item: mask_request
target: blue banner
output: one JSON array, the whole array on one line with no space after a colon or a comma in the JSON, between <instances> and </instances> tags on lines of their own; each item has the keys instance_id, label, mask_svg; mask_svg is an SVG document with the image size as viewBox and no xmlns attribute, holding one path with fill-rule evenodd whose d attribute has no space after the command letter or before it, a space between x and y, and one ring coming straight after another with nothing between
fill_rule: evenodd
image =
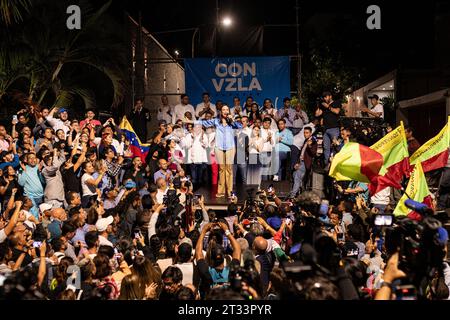
<instances>
[{"instance_id":1,"label":"blue banner","mask_svg":"<svg viewBox=\"0 0 450 320\"><path fill-rule=\"evenodd\" d=\"M265 98L270 98L275 106L279 108L283 105L282 101L284 97L290 97L290 66L289 57L285 56L277 56L273 57L245 57L205 58L185 59L185 78L186 92L194 106L202 101L202 93L209 92L213 104L219 99L231 106L233 105L233 97L238 96L241 101L241 105L245 104L246 97L251 96L261 106Z\"/></svg>"}]
</instances>

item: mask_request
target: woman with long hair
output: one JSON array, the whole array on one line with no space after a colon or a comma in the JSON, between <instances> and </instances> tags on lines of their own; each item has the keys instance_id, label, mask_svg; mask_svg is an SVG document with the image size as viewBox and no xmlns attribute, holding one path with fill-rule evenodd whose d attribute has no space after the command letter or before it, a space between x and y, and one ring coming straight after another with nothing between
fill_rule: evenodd
<instances>
[{"instance_id":1,"label":"woman with long hair","mask_svg":"<svg viewBox=\"0 0 450 320\"><path fill-rule=\"evenodd\" d=\"M261 117L258 104L256 103L252 103L251 108L251 110L249 114L248 115L250 125L255 123L257 119L261 119Z\"/></svg>"},{"instance_id":2,"label":"woman with long hair","mask_svg":"<svg viewBox=\"0 0 450 320\"><path fill-rule=\"evenodd\" d=\"M132 275L136 275L139 279L139 283L147 288L148 287L156 287L156 291L155 298L160 294L162 287L161 270L152 263L150 259L146 258L147 257L137 255L134 259L132 269Z\"/></svg>"},{"instance_id":3,"label":"woman with long hair","mask_svg":"<svg viewBox=\"0 0 450 320\"><path fill-rule=\"evenodd\" d=\"M119 289L113 278L111 277L112 273L112 266L111 268L109 257L104 254L99 254L94 257L93 261L95 266L95 272L93 278L93 282L96 286L97 289L99 289L106 294L108 300L114 300L118 298L119 293Z\"/></svg>"},{"instance_id":4,"label":"woman with long hair","mask_svg":"<svg viewBox=\"0 0 450 320\"><path fill-rule=\"evenodd\" d=\"M167 148L166 146L168 156L168 160L169 164L168 169L172 171L179 171L181 168L182 163L183 165L183 155L182 151L177 148L177 144L175 140L167 140Z\"/></svg>"},{"instance_id":5,"label":"woman with long hair","mask_svg":"<svg viewBox=\"0 0 450 320\"><path fill-rule=\"evenodd\" d=\"M11 166L7 166L3 169L2 176L0 179L0 195L2 199L2 208L6 208L8 202L14 193L15 197L21 196L23 192L22 187L18 183L17 177L15 169Z\"/></svg>"},{"instance_id":6,"label":"woman with long hair","mask_svg":"<svg viewBox=\"0 0 450 320\"><path fill-rule=\"evenodd\" d=\"M143 288L145 287L140 284L139 277L137 274L131 274L124 277L121 283L121 287L120 291L119 300L142 300L144 297L145 289Z\"/></svg>"},{"instance_id":7,"label":"woman with long hair","mask_svg":"<svg viewBox=\"0 0 450 320\"><path fill-rule=\"evenodd\" d=\"M234 120L227 105L222 106L219 117L209 120L203 120L195 122L195 124L201 124L204 128L212 127L216 127L215 144L215 148L214 153L219 165L219 181L216 198L227 197L231 198L231 194L233 189L233 167L236 151L235 134L234 130L242 128L242 124Z\"/></svg>"}]
</instances>

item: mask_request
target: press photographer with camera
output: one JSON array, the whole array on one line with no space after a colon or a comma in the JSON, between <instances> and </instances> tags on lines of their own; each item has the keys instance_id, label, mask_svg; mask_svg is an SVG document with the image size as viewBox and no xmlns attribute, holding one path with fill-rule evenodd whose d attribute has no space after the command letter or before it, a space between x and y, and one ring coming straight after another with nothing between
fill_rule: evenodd
<instances>
[{"instance_id":1,"label":"press photographer with camera","mask_svg":"<svg viewBox=\"0 0 450 320\"><path fill-rule=\"evenodd\" d=\"M323 121L324 133L323 139L324 155L325 166L328 165L331 153L331 144L333 140L339 136L339 115L341 111L341 105L338 101L334 101L331 92L327 91L322 94L322 100L315 112L315 117L322 117Z\"/></svg>"}]
</instances>

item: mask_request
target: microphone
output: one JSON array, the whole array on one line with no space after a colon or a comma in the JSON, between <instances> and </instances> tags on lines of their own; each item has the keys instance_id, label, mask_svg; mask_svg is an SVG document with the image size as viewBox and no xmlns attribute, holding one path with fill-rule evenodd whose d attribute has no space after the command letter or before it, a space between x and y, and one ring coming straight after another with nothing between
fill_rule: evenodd
<instances>
[{"instance_id":1,"label":"microphone","mask_svg":"<svg viewBox=\"0 0 450 320\"><path fill-rule=\"evenodd\" d=\"M405 206L412 210L421 214L429 213L431 212L432 214L432 209L425 204L421 203L411 199L408 199L404 201L405 205Z\"/></svg>"},{"instance_id":2,"label":"microphone","mask_svg":"<svg viewBox=\"0 0 450 320\"><path fill-rule=\"evenodd\" d=\"M226 121L228 125L232 125L231 124L233 120L231 116L229 115L225 117Z\"/></svg>"}]
</instances>

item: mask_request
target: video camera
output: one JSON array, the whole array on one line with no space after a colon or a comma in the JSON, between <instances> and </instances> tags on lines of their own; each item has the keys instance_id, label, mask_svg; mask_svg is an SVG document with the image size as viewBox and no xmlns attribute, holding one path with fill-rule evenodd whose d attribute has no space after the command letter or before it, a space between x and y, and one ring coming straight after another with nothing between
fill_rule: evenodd
<instances>
[{"instance_id":1,"label":"video camera","mask_svg":"<svg viewBox=\"0 0 450 320\"><path fill-rule=\"evenodd\" d=\"M235 291L239 293L246 299L252 299L251 294L247 290L243 289L244 285L242 284L244 283L248 286L257 289L260 285L260 281L259 274L256 269L253 259L248 259L244 261L244 266L242 267L236 264L231 266L229 278L230 280L230 287Z\"/></svg>"},{"instance_id":2,"label":"video camera","mask_svg":"<svg viewBox=\"0 0 450 320\"><path fill-rule=\"evenodd\" d=\"M261 196L262 192L256 192L255 194L255 190L256 189L253 188L246 190L247 194L247 198L245 202L245 206L244 211L245 216L251 217L256 215L258 210L263 210L264 206L264 202L262 201Z\"/></svg>"},{"instance_id":3,"label":"video camera","mask_svg":"<svg viewBox=\"0 0 450 320\"><path fill-rule=\"evenodd\" d=\"M432 275L436 269L441 267L445 255L444 248L439 242L439 229L442 225L440 221L432 217L426 217L419 223L408 218L398 219L396 224L385 229L385 247L389 256L399 251L399 268L407 273L411 283L419 287L423 279Z\"/></svg>"},{"instance_id":4,"label":"video camera","mask_svg":"<svg viewBox=\"0 0 450 320\"><path fill-rule=\"evenodd\" d=\"M166 207L164 214L160 216L163 220L170 225L179 226L181 223L181 215L185 212L185 208L181 205L180 200L180 196L175 189L169 189L166 194L163 198L163 203ZM163 224L159 217L157 226Z\"/></svg>"}]
</instances>

